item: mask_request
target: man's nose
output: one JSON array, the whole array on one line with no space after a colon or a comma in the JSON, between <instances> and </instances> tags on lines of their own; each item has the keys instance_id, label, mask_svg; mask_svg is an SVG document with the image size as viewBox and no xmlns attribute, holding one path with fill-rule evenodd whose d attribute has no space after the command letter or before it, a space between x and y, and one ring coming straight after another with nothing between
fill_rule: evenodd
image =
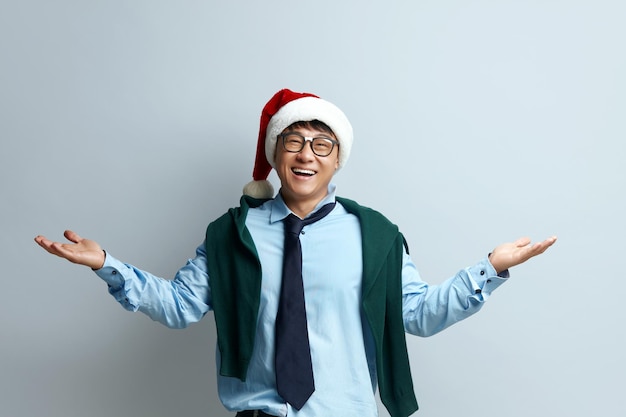
<instances>
[{"instance_id":1,"label":"man's nose","mask_svg":"<svg viewBox=\"0 0 626 417\"><path fill-rule=\"evenodd\" d=\"M298 153L298 157L299 157L304 160L309 160L314 159L315 155L312 148L313 144L311 140L305 140L305 143L303 149Z\"/></svg>"}]
</instances>

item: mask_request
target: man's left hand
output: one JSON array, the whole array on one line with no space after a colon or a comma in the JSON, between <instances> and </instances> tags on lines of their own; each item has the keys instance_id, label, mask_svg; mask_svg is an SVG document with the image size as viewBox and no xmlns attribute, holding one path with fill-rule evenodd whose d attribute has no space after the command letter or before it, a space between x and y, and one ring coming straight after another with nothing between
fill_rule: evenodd
<instances>
[{"instance_id":1,"label":"man's left hand","mask_svg":"<svg viewBox=\"0 0 626 417\"><path fill-rule=\"evenodd\" d=\"M489 260L498 274L501 272L524 262L533 257L541 254L556 242L557 238L555 235L543 241L535 243L531 245L531 240L526 237L520 238L514 242L506 243L497 246L489 256Z\"/></svg>"}]
</instances>

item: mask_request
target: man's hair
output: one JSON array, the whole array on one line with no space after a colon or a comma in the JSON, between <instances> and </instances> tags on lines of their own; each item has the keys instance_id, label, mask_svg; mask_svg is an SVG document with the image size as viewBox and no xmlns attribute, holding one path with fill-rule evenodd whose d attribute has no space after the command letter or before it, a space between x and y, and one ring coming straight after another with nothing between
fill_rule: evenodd
<instances>
[{"instance_id":1,"label":"man's hair","mask_svg":"<svg viewBox=\"0 0 626 417\"><path fill-rule=\"evenodd\" d=\"M318 120L314 120L310 121L299 121L291 124L284 130L288 130L294 128L305 128L317 130L330 134L335 138L335 134L329 126L323 122Z\"/></svg>"}]
</instances>

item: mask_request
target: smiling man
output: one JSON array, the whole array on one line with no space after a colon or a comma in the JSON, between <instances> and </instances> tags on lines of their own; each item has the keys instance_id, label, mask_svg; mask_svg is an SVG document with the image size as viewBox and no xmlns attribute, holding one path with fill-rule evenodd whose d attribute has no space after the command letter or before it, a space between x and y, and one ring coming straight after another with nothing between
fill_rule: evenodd
<instances>
[{"instance_id":1,"label":"smiling man","mask_svg":"<svg viewBox=\"0 0 626 417\"><path fill-rule=\"evenodd\" d=\"M38 235L36 242L50 253L92 268L108 285L110 294L127 310L140 311L169 327L182 328L199 320L212 309L217 326L218 388L222 404L238 416L377 417L375 390L379 389L381 399L391 416L408 416L417 410L404 333L428 337L477 312L493 291L507 280L509 268L542 253L556 241L555 237L531 245L527 238L500 245L474 266L463 269L438 286L422 282L399 229L379 213L337 195L332 180L334 173L345 166L351 151L354 131L344 113L331 103L312 94L281 90L272 97L262 110L253 181L245 186L240 206L230 210L208 226L205 241L197 248L195 258L188 261L171 280L164 280L114 258L93 241L66 230L65 237L73 243L62 244ZM266 177L275 168L282 186L276 195Z\"/></svg>"}]
</instances>

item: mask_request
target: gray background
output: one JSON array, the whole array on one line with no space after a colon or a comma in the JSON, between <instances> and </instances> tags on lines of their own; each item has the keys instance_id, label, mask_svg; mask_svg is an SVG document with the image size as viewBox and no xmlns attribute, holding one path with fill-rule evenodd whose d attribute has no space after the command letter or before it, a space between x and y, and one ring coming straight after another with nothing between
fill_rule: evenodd
<instances>
[{"instance_id":1,"label":"gray background","mask_svg":"<svg viewBox=\"0 0 626 417\"><path fill-rule=\"evenodd\" d=\"M238 201L242 186L250 180L261 107L281 87L316 93L342 107L356 130L352 159L336 178L340 193L382 211L403 229L424 279L436 283L480 259L497 244L527 235L536 240L556 233L560 240L547 254L512 270L513 278L493 295L481 313L430 339L411 338L409 348L421 416L624 416L624 370L624 252L626 63L624 51L626 6L621 1L318 1L314 2L102 1L2 1L0 5L0 179L1 191L0 416L230 416L216 399L213 315L186 330L169 330L138 314L127 313L107 294L105 284L88 270L47 255L31 240L39 233L60 241L65 227L98 241L116 257L170 278L201 242L206 224Z\"/></svg>"}]
</instances>

